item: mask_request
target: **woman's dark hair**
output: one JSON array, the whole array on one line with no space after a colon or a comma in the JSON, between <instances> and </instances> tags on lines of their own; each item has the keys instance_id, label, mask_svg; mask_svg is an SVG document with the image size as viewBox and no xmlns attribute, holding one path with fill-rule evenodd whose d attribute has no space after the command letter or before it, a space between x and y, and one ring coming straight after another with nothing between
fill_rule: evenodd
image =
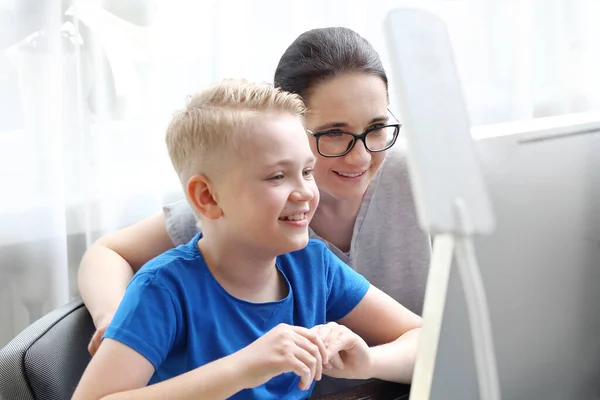
<instances>
[{"instance_id":1,"label":"woman's dark hair","mask_svg":"<svg viewBox=\"0 0 600 400\"><path fill-rule=\"evenodd\" d=\"M282 56L277 67L274 78L274 85L286 91L298 94L306 100L306 96L309 90L321 82L342 74L352 72L363 72L380 77L388 90L388 79L378 54L367 40L351 29L340 27L329 27L310 30L300 35L287 49Z\"/></svg>"}]
</instances>

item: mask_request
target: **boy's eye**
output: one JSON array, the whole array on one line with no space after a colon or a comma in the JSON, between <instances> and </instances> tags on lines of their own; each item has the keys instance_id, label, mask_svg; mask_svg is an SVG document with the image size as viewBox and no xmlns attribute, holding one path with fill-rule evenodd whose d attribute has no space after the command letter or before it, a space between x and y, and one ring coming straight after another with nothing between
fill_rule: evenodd
<instances>
[{"instance_id":1,"label":"boy's eye","mask_svg":"<svg viewBox=\"0 0 600 400\"><path fill-rule=\"evenodd\" d=\"M304 177L312 177L313 173L313 170L314 169L310 168L303 171L303 173Z\"/></svg>"}]
</instances>

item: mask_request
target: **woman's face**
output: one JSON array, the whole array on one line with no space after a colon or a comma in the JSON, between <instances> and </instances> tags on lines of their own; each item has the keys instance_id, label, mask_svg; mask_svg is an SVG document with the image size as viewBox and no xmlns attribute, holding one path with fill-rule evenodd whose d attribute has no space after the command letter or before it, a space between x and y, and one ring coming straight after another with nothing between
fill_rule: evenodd
<instances>
[{"instance_id":1,"label":"woman's face","mask_svg":"<svg viewBox=\"0 0 600 400\"><path fill-rule=\"evenodd\" d=\"M326 81L313 88L306 99L309 111L306 116L306 127L313 132L320 132L334 129L358 134L375 125L386 123L388 119L387 104L387 94L385 84L379 77L364 73L348 73ZM353 200L362 198L371 180L385 159L385 152L370 153L366 150L362 141L357 141L353 149L343 157L331 158L320 156L317 150L315 138L310 135L310 142L313 153L318 156L313 175L324 198L328 195L338 200Z\"/></svg>"}]
</instances>

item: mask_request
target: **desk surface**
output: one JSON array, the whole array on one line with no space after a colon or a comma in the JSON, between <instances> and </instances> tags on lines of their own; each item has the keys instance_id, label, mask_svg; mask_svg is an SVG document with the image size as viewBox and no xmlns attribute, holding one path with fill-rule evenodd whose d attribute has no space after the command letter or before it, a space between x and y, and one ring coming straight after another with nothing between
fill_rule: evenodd
<instances>
[{"instance_id":1,"label":"desk surface","mask_svg":"<svg viewBox=\"0 0 600 400\"><path fill-rule=\"evenodd\" d=\"M338 392L316 398L315 400L408 400L409 398L410 386L382 381L378 381L358 386Z\"/></svg>"}]
</instances>

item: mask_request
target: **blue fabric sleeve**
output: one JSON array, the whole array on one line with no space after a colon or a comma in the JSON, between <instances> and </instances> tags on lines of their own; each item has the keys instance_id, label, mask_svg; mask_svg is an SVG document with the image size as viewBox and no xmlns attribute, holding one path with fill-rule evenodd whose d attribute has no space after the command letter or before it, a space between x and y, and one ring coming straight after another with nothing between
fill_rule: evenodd
<instances>
[{"instance_id":1,"label":"blue fabric sleeve","mask_svg":"<svg viewBox=\"0 0 600 400\"><path fill-rule=\"evenodd\" d=\"M344 263L334 254L325 247L324 254L324 260L326 267L326 277L328 294L327 303L327 313L326 317L327 321L338 321L352 311L365 296L370 286L370 282L360 274Z\"/></svg>"},{"instance_id":2,"label":"blue fabric sleeve","mask_svg":"<svg viewBox=\"0 0 600 400\"><path fill-rule=\"evenodd\" d=\"M102 338L110 338L120 342L137 351L151 362L156 370L163 363L176 341L181 312L179 305L169 291L159 282L153 273L138 273L130 283L113 319Z\"/></svg>"}]
</instances>

